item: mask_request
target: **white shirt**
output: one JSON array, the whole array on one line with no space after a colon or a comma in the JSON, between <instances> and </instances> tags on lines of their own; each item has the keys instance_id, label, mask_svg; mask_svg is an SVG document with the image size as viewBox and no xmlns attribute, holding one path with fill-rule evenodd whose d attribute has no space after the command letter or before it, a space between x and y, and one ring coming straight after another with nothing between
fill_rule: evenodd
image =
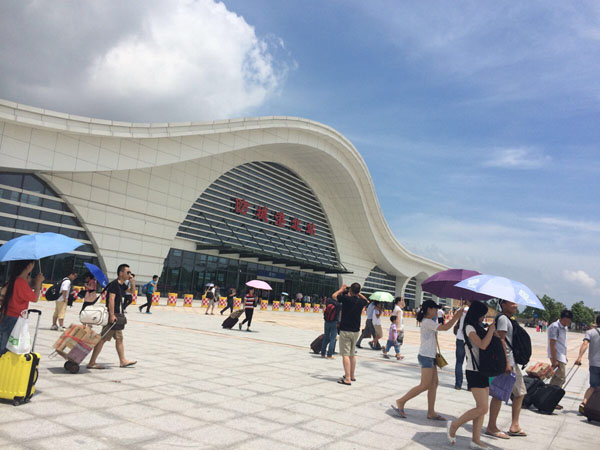
<instances>
[{"instance_id":1,"label":"white shirt","mask_svg":"<svg viewBox=\"0 0 600 450\"><path fill-rule=\"evenodd\" d=\"M496 331L505 331L506 335L505 340L509 342L506 346L507 354L507 360L511 367L515 367L515 363L512 349L511 349L513 338L513 327L511 322L506 315L503 314L498 317Z\"/></svg>"},{"instance_id":2,"label":"white shirt","mask_svg":"<svg viewBox=\"0 0 600 450\"><path fill-rule=\"evenodd\" d=\"M595 367L600 367L600 327L596 327L598 328L588 330L585 335L584 340L589 341L588 353L589 361L589 365Z\"/></svg>"},{"instance_id":3,"label":"white shirt","mask_svg":"<svg viewBox=\"0 0 600 450\"><path fill-rule=\"evenodd\" d=\"M376 309L374 309L372 318L372 322L374 326L378 325L380 326L382 325L382 321L381 316L382 318L383 313ZM378 314L379 312L379 316Z\"/></svg>"},{"instance_id":4,"label":"white shirt","mask_svg":"<svg viewBox=\"0 0 600 450\"><path fill-rule=\"evenodd\" d=\"M397 317L396 323L398 331L403 329L403 312L401 308L397 305L395 305L393 310L392 315Z\"/></svg>"},{"instance_id":5,"label":"white shirt","mask_svg":"<svg viewBox=\"0 0 600 450\"><path fill-rule=\"evenodd\" d=\"M566 340L567 328L560 324L559 320L549 325L547 330L548 336L548 358L551 358L551 354L550 341L552 339L556 340L555 348L556 350L556 357L557 361L567 364L567 358L566 354L567 348Z\"/></svg>"},{"instance_id":6,"label":"white shirt","mask_svg":"<svg viewBox=\"0 0 600 450\"><path fill-rule=\"evenodd\" d=\"M440 309L439 308L437 314L438 318L443 318L444 316L444 312Z\"/></svg>"},{"instance_id":7,"label":"white shirt","mask_svg":"<svg viewBox=\"0 0 600 450\"><path fill-rule=\"evenodd\" d=\"M463 334L464 321L469 308L465 307L463 311L463 313L460 319L459 328L456 336L457 340L460 340L464 341L464 332Z\"/></svg>"},{"instance_id":8,"label":"white shirt","mask_svg":"<svg viewBox=\"0 0 600 450\"><path fill-rule=\"evenodd\" d=\"M424 318L421 323L420 331L421 339L419 354L426 357L435 358L437 352L437 348L436 339L437 329L440 324L435 321L430 319Z\"/></svg>"},{"instance_id":9,"label":"white shirt","mask_svg":"<svg viewBox=\"0 0 600 450\"><path fill-rule=\"evenodd\" d=\"M70 288L71 283L70 279L66 278L61 284L60 293L60 297L56 300L59 301L63 301L65 300L63 292L67 290L67 299L68 299Z\"/></svg>"},{"instance_id":10,"label":"white shirt","mask_svg":"<svg viewBox=\"0 0 600 450\"><path fill-rule=\"evenodd\" d=\"M470 350L467 343L467 347L465 349L466 358L467 358L466 370L473 371L478 371L473 361L473 356L477 360L475 364L479 364L479 347L470 341L468 342L472 345ZM476 332L475 328L471 325L467 325L465 330L468 338L471 332Z\"/></svg>"},{"instance_id":11,"label":"white shirt","mask_svg":"<svg viewBox=\"0 0 600 450\"><path fill-rule=\"evenodd\" d=\"M375 308L375 306L373 302L372 302L368 305L367 310L367 320L372 320L373 318L373 312Z\"/></svg>"}]
</instances>

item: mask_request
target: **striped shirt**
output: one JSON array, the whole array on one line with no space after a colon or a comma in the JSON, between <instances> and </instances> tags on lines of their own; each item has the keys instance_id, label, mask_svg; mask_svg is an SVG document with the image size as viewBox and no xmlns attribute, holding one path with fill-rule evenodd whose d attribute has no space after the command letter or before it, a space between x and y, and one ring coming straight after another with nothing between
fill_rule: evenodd
<instances>
[{"instance_id":1,"label":"striped shirt","mask_svg":"<svg viewBox=\"0 0 600 450\"><path fill-rule=\"evenodd\" d=\"M247 296L244 299L244 304L246 309L253 309L254 307L255 297Z\"/></svg>"}]
</instances>

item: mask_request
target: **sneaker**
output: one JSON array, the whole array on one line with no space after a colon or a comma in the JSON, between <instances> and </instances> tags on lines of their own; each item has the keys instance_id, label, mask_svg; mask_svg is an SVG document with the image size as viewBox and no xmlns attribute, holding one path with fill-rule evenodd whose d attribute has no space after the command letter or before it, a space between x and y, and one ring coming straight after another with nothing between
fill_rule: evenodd
<instances>
[{"instance_id":1,"label":"sneaker","mask_svg":"<svg viewBox=\"0 0 600 450\"><path fill-rule=\"evenodd\" d=\"M63 332L66 331L66 328L63 326L62 326L58 328L58 332L59 331Z\"/></svg>"},{"instance_id":2,"label":"sneaker","mask_svg":"<svg viewBox=\"0 0 600 450\"><path fill-rule=\"evenodd\" d=\"M390 358L388 354L383 354L383 357L387 359L389 359Z\"/></svg>"},{"instance_id":3,"label":"sneaker","mask_svg":"<svg viewBox=\"0 0 600 450\"><path fill-rule=\"evenodd\" d=\"M251 331L248 327L246 331L248 332L252 332Z\"/></svg>"},{"instance_id":4,"label":"sneaker","mask_svg":"<svg viewBox=\"0 0 600 450\"><path fill-rule=\"evenodd\" d=\"M54 331L58 330L58 326L56 325L52 325L50 329L50 330L54 330Z\"/></svg>"},{"instance_id":5,"label":"sneaker","mask_svg":"<svg viewBox=\"0 0 600 450\"><path fill-rule=\"evenodd\" d=\"M148 311L147 310L146 314L152 314L152 312Z\"/></svg>"},{"instance_id":6,"label":"sneaker","mask_svg":"<svg viewBox=\"0 0 600 450\"><path fill-rule=\"evenodd\" d=\"M138 308L140 313L142 313L142 307L141 304Z\"/></svg>"},{"instance_id":7,"label":"sneaker","mask_svg":"<svg viewBox=\"0 0 600 450\"><path fill-rule=\"evenodd\" d=\"M327 356L325 354L321 354L321 358L325 358Z\"/></svg>"},{"instance_id":8,"label":"sneaker","mask_svg":"<svg viewBox=\"0 0 600 450\"><path fill-rule=\"evenodd\" d=\"M238 325L240 332L242 329L242 324L241 323L239 324Z\"/></svg>"},{"instance_id":9,"label":"sneaker","mask_svg":"<svg viewBox=\"0 0 600 450\"><path fill-rule=\"evenodd\" d=\"M330 359L331 360L336 359L332 356L327 356L326 359Z\"/></svg>"}]
</instances>

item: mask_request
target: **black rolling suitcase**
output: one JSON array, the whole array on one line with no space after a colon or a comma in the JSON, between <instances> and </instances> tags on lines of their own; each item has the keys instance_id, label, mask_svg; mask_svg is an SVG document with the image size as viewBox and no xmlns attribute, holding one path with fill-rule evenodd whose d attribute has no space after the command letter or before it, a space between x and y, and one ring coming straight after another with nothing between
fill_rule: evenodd
<instances>
[{"instance_id":1,"label":"black rolling suitcase","mask_svg":"<svg viewBox=\"0 0 600 450\"><path fill-rule=\"evenodd\" d=\"M228 317L223 321L222 326L222 327L226 329L230 329L237 324L239 318L244 311L242 310L236 310Z\"/></svg>"},{"instance_id":2,"label":"black rolling suitcase","mask_svg":"<svg viewBox=\"0 0 600 450\"><path fill-rule=\"evenodd\" d=\"M587 418L588 422L595 421L600 422L600 390L596 389L586 403L583 409L583 415Z\"/></svg>"},{"instance_id":3,"label":"black rolling suitcase","mask_svg":"<svg viewBox=\"0 0 600 450\"><path fill-rule=\"evenodd\" d=\"M542 386L546 385L543 381L535 377L525 376L523 377L527 392L523 400L522 404L524 408L529 408L529 406L533 404L533 399L537 390Z\"/></svg>"},{"instance_id":4,"label":"black rolling suitcase","mask_svg":"<svg viewBox=\"0 0 600 450\"><path fill-rule=\"evenodd\" d=\"M314 340L310 345L311 350L316 354L320 353L321 352L322 344L324 338L324 334L322 334Z\"/></svg>"},{"instance_id":5,"label":"black rolling suitcase","mask_svg":"<svg viewBox=\"0 0 600 450\"><path fill-rule=\"evenodd\" d=\"M533 405L541 412L547 414L552 414L565 394L565 390L564 390L575 374L579 366L573 366L567 374L565 383L561 386L546 384L538 388L533 396ZM576 371L572 371L574 367Z\"/></svg>"}]
</instances>

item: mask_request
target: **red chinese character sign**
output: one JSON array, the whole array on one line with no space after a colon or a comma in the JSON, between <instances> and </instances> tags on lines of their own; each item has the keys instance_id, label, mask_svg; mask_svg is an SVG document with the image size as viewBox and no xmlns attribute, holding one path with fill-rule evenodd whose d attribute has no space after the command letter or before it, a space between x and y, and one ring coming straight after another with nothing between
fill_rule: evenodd
<instances>
[{"instance_id":1,"label":"red chinese character sign","mask_svg":"<svg viewBox=\"0 0 600 450\"><path fill-rule=\"evenodd\" d=\"M285 224L285 214L282 212L276 212L274 216L274 224L279 227L283 227Z\"/></svg>"},{"instance_id":2,"label":"red chinese character sign","mask_svg":"<svg viewBox=\"0 0 600 450\"><path fill-rule=\"evenodd\" d=\"M235 201L235 212L238 214L246 215L248 211L248 209L250 205L246 200L238 198L236 198Z\"/></svg>"},{"instance_id":3,"label":"red chinese character sign","mask_svg":"<svg viewBox=\"0 0 600 450\"><path fill-rule=\"evenodd\" d=\"M310 222L303 223L298 217L291 217L287 223L287 221L285 213L281 211L273 212L271 220L270 221L268 207L264 206L256 206L254 214L254 219L275 225L282 228L288 225L289 229L300 232L304 232L305 234L314 236L316 233L316 228L314 223ZM234 208L235 214L248 215L249 210L253 205L243 198L235 198Z\"/></svg>"},{"instance_id":4,"label":"red chinese character sign","mask_svg":"<svg viewBox=\"0 0 600 450\"><path fill-rule=\"evenodd\" d=\"M255 215L258 220L261 220L268 223L268 208L260 206L258 206L256 210L256 214Z\"/></svg>"}]
</instances>

